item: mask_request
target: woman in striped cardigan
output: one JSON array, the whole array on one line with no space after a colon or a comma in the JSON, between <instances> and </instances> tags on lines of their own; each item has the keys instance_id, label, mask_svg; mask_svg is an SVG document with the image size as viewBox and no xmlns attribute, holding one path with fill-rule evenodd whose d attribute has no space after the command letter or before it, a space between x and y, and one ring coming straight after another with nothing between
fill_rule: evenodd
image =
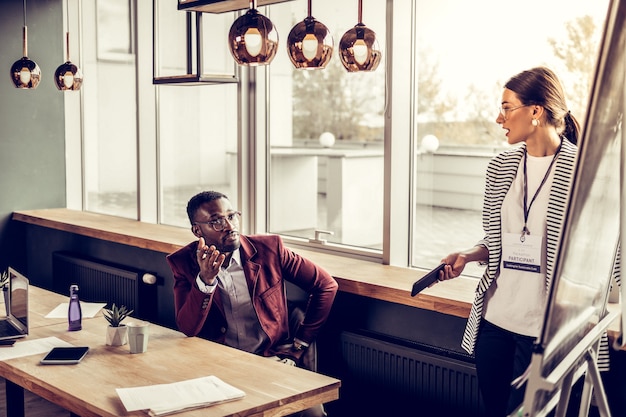
<instances>
[{"instance_id":1,"label":"woman in striped cardigan","mask_svg":"<svg viewBox=\"0 0 626 417\"><path fill-rule=\"evenodd\" d=\"M560 81L552 71L544 67L538 67L516 74L504 86L500 110L496 122L501 125L510 145L518 145L494 157L487 167L483 211L483 225L485 237L470 249L450 254L441 261L447 264L440 279L449 279L459 276L468 262L477 261L487 266L478 286L462 343L464 349L475 355L478 381L488 417L500 417L510 414L523 400L523 390L511 390L510 385L512 380L523 373L530 363L533 343L540 331L564 221L568 197L577 154L577 142L580 131L579 124L568 110Z\"/></svg>"}]
</instances>

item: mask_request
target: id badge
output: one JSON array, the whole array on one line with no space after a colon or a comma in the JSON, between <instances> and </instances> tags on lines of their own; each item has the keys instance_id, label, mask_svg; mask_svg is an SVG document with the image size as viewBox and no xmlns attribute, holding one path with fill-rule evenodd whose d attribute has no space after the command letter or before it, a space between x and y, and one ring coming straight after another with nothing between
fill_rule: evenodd
<instances>
[{"instance_id":1,"label":"id badge","mask_svg":"<svg viewBox=\"0 0 626 417\"><path fill-rule=\"evenodd\" d=\"M521 241L520 234L508 233L503 234L503 250L502 259L504 268L529 272L541 273L541 258L542 236L536 235L526 235L524 241Z\"/></svg>"}]
</instances>

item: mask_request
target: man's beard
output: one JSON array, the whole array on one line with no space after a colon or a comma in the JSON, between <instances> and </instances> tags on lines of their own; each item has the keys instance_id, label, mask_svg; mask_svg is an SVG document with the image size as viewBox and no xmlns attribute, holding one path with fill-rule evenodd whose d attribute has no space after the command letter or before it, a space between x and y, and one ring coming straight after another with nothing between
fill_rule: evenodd
<instances>
[{"instance_id":1,"label":"man's beard","mask_svg":"<svg viewBox=\"0 0 626 417\"><path fill-rule=\"evenodd\" d=\"M215 247L222 253L232 253L240 247L240 242L239 233L235 231L228 233L220 243L220 245ZM232 233L236 233L236 240L228 239Z\"/></svg>"}]
</instances>

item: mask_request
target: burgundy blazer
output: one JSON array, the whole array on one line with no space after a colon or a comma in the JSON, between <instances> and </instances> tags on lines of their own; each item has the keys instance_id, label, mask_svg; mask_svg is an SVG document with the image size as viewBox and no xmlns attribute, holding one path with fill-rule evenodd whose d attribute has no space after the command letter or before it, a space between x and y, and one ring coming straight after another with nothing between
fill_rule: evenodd
<instances>
[{"instance_id":1,"label":"burgundy blazer","mask_svg":"<svg viewBox=\"0 0 626 417\"><path fill-rule=\"evenodd\" d=\"M271 342L263 354L270 356L276 354L279 345L289 343L295 337L304 342L310 343L314 341L330 312L339 285L330 274L312 262L284 247L281 237L274 235L264 235L248 236L240 235L240 255L252 302L262 328L267 334ZM200 336L220 343L224 342L227 325L219 290L210 295L202 293L195 283L199 270L196 258L197 241L194 241L166 257L174 276L174 294L176 321L179 330L188 336ZM289 329L289 316L285 286L285 280L291 282L309 294L305 316L295 335L291 335Z\"/></svg>"}]
</instances>

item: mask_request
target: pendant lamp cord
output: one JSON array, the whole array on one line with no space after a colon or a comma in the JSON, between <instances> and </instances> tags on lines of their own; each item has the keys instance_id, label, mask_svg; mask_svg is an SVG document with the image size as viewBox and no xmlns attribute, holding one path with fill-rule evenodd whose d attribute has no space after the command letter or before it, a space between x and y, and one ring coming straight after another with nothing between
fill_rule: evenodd
<instances>
[{"instance_id":1,"label":"pendant lamp cord","mask_svg":"<svg viewBox=\"0 0 626 417\"><path fill-rule=\"evenodd\" d=\"M70 62L70 54L69 33L69 29L70 25L69 16L69 0L66 0L65 4L66 6L66 26L67 24L66 33L66 62Z\"/></svg>"},{"instance_id":2,"label":"pendant lamp cord","mask_svg":"<svg viewBox=\"0 0 626 417\"><path fill-rule=\"evenodd\" d=\"M358 23L361 24L362 24L362 0L359 0L358 5Z\"/></svg>"},{"instance_id":3,"label":"pendant lamp cord","mask_svg":"<svg viewBox=\"0 0 626 417\"><path fill-rule=\"evenodd\" d=\"M27 36L26 15L26 0L23 0L23 57L27 57L28 56L27 41Z\"/></svg>"}]
</instances>

